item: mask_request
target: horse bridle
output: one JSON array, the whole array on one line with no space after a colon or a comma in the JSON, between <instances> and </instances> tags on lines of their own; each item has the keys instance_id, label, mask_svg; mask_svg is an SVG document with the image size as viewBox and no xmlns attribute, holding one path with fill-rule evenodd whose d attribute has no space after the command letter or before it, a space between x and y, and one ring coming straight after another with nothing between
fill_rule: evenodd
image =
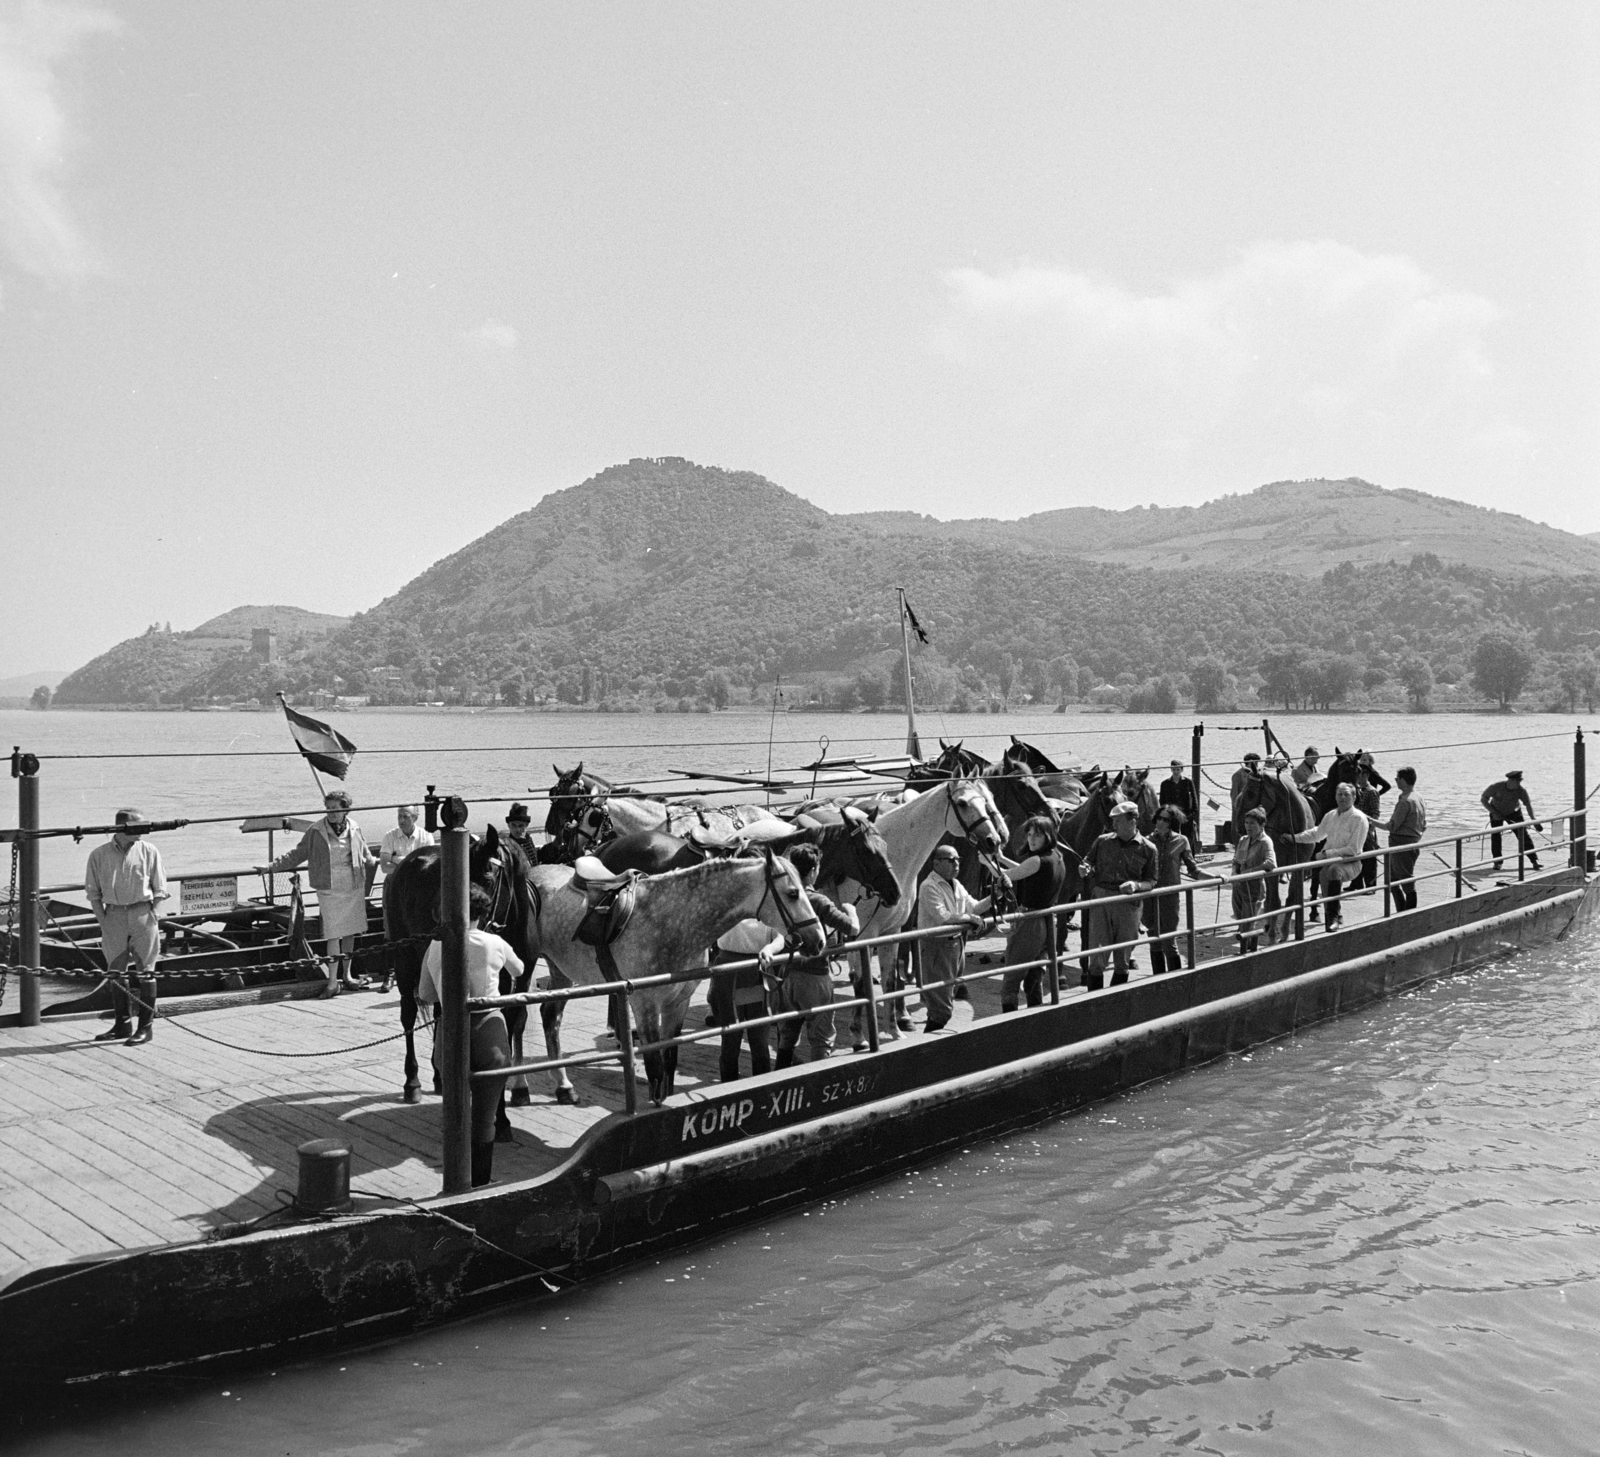
<instances>
[{"instance_id":1,"label":"horse bridle","mask_svg":"<svg viewBox=\"0 0 1600 1457\"><path fill-rule=\"evenodd\" d=\"M821 919L814 914L808 918L799 918L792 914L781 895L775 892L776 865L769 860L763 867L765 886L762 898L756 909L756 918L759 919L761 910L770 897L776 906L787 933L792 936L795 932L813 926L821 926Z\"/></svg>"},{"instance_id":2,"label":"horse bridle","mask_svg":"<svg viewBox=\"0 0 1600 1457\"><path fill-rule=\"evenodd\" d=\"M947 796L950 807L963 833L968 839L972 838L973 830L981 823L988 826L992 833L995 828L986 810L980 808L978 816L969 823L962 813L961 801L956 798L956 786L963 781L952 779L947 782ZM999 837L1003 844L1004 836Z\"/></svg>"}]
</instances>

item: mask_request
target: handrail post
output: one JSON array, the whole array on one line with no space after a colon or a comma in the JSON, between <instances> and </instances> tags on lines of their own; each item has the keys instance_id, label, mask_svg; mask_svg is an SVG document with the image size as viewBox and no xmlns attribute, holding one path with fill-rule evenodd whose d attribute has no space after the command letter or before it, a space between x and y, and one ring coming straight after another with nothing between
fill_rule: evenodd
<instances>
[{"instance_id":1,"label":"handrail post","mask_svg":"<svg viewBox=\"0 0 1600 1457\"><path fill-rule=\"evenodd\" d=\"M880 1034L878 1022L878 1006L872 973L871 956L869 950L863 949L855 953L866 1000L865 1012L867 1016L866 1028L869 1051L876 1054L880 1049Z\"/></svg>"},{"instance_id":2,"label":"handrail post","mask_svg":"<svg viewBox=\"0 0 1600 1457\"><path fill-rule=\"evenodd\" d=\"M1303 942L1305 938L1305 923L1306 876L1298 869L1291 873L1292 894L1295 898L1294 937L1297 942Z\"/></svg>"},{"instance_id":3,"label":"handrail post","mask_svg":"<svg viewBox=\"0 0 1600 1457\"><path fill-rule=\"evenodd\" d=\"M1383 900L1383 917L1389 917L1392 913L1392 884L1391 857L1385 853L1382 858Z\"/></svg>"},{"instance_id":4,"label":"handrail post","mask_svg":"<svg viewBox=\"0 0 1600 1457\"><path fill-rule=\"evenodd\" d=\"M18 865L17 894L20 904L14 908L18 918L18 962L22 967L40 969L39 840L31 834L21 833L17 845ZM38 762L32 754L13 756L14 771L18 774L18 832L35 831L40 828ZM25 974L20 977L19 998L22 1025L31 1027L41 1025L41 990L39 976Z\"/></svg>"},{"instance_id":5,"label":"handrail post","mask_svg":"<svg viewBox=\"0 0 1600 1457\"><path fill-rule=\"evenodd\" d=\"M1455 842L1454 893L1456 899L1463 898L1463 837L1457 836Z\"/></svg>"},{"instance_id":6,"label":"handrail post","mask_svg":"<svg viewBox=\"0 0 1600 1457\"><path fill-rule=\"evenodd\" d=\"M1058 953L1058 925L1056 912L1052 909L1047 916L1047 948L1050 1003L1058 1006L1060 999Z\"/></svg>"},{"instance_id":7,"label":"handrail post","mask_svg":"<svg viewBox=\"0 0 1600 1457\"><path fill-rule=\"evenodd\" d=\"M1574 746L1574 812L1569 833L1571 844L1571 863L1582 872L1587 872L1586 821L1587 790L1586 757L1586 745L1581 725L1576 731Z\"/></svg>"},{"instance_id":8,"label":"handrail post","mask_svg":"<svg viewBox=\"0 0 1600 1457\"><path fill-rule=\"evenodd\" d=\"M1516 826L1515 833L1517 837L1517 878L1520 883L1525 879L1525 856L1523 836L1526 832L1521 827L1523 822L1519 821Z\"/></svg>"},{"instance_id":9,"label":"handrail post","mask_svg":"<svg viewBox=\"0 0 1600 1457\"><path fill-rule=\"evenodd\" d=\"M442 1120L444 1193L448 1195L470 1191L472 1130L470 1071L470 1015L467 1008L467 944L470 835L466 828L466 804L452 796L442 806L440 924L442 928L439 1051L443 1104Z\"/></svg>"},{"instance_id":10,"label":"handrail post","mask_svg":"<svg viewBox=\"0 0 1600 1457\"><path fill-rule=\"evenodd\" d=\"M631 1007L626 990L620 990L615 994L616 1014L615 1018L623 1083L625 1111L630 1117L637 1113L637 1095L633 1048L634 1044L631 1017Z\"/></svg>"},{"instance_id":11,"label":"handrail post","mask_svg":"<svg viewBox=\"0 0 1600 1457\"><path fill-rule=\"evenodd\" d=\"M1192 888L1184 891L1185 899L1185 914L1187 953L1189 969L1194 969L1197 964L1197 939L1195 921L1195 893Z\"/></svg>"}]
</instances>

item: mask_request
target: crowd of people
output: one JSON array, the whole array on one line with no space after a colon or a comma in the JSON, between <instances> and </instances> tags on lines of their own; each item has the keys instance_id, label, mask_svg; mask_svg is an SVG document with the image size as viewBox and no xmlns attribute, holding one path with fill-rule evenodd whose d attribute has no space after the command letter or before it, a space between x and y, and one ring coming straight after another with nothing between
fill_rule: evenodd
<instances>
[{"instance_id":1,"label":"crowd of people","mask_svg":"<svg viewBox=\"0 0 1600 1457\"><path fill-rule=\"evenodd\" d=\"M1245 786L1262 773L1285 775L1308 798L1319 783L1320 752L1312 745L1292 768L1286 756L1246 753L1230 784L1233 845L1230 876L1203 871L1195 859L1201 792L1178 759L1156 789L1143 775L1126 774L1110 824L1081 859L1083 984L1093 989L1127 982L1136 942L1147 940L1153 974L1180 970L1178 889L1185 880L1231 882L1231 907L1241 954L1255 951L1274 920L1271 890L1280 863L1263 808L1241 809ZM725 1027L720 1060L723 1080L737 1078L746 1047L753 1074L790 1065L803 1038L813 1059L830 1055L836 1042L830 956L784 957L785 938L753 919L730 928L711 953L711 1020ZM113 1000L114 1025L95 1040L141 1045L153 1039L161 904L169 895L161 854L139 809L117 810L114 835L88 856L84 889L99 926ZM1386 820L1389 895L1399 912L1417 908L1416 865L1429 822L1414 767L1400 768L1392 786L1363 753L1354 779L1337 785L1334 808L1292 838L1322 860L1308 917L1333 931L1341 924L1344 896L1376 886L1383 795L1399 789ZM397 807L396 821L374 853L352 815L351 796L341 788L326 794L324 816L261 872L282 873L304 867L318 899L327 951L326 996L371 985L351 968L355 939L368 929L368 897L378 871L387 874L417 848L435 843L411 804ZM963 988L964 943L993 917L992 898L974 896L959 880L960 853L947 843L934 850L917 893L917 926L946 933L921 941L920 995L928 1033L947 1027ZM1062 955L1070 917L1022 916L1009 923L1001 991L1002 1013L1044 1001L1054 919ZM1067 869L1052 820L1041 814L1021 827L1022 858L996 857L1023 913L1060 905ZM1484 789L1494 872L1503 868L1503 831L1508 827L1534 870L1542 868L1527 826L1541 831L1519 769ZM817 851L803 844L788 852L835 947L858 933L856 913L816 891ZM507 835L536 862L546 858L531 838L528 806L515 802L506 816ZM735 1026L780 1013L796 1014L778 1025L775 1058L769 1027ZM902 999L891 1016L895 1031L915 1030ZM855 1048L866 1046L859 1010L854 1024ZM753 960L756 966L724 973L719 966Z\"/></svg>"}]
</instances>

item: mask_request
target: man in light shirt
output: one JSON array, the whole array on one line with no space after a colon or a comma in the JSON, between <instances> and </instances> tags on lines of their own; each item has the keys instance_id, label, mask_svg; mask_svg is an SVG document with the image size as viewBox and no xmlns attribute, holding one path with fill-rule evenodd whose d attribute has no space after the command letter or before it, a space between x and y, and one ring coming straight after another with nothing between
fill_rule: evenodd
<instances>
[{"instance_id":1,"label":"man in light shirt","mask_svg":"<svg viewBox=\"0 0 1600 1457\"><path fill-rule=\"evenodd\" d=\"M402 805L397 808L397 827L386 833L381 843L379 853L379 865L386 876L415 849L435 844L435 838L428 830L417 828L418 815L415 805Z\"/></svg>"},{"instance_id":2,"label":"man in light shirt","mask_svg":"<svg viewBox=\"0 0 1600 1457\"><path fill-rule=\"evenodd\" d=\"M1320 872L1326 909L1324 919L1327 932L1335 931L1341 917L1341 893L1344 886L1359 876L1363 862L1359 858L1366 844L1369 822L1367 816L1355 808L1355 788L1349 782L1339 784L1336 793L1336 808L1325 815L1318 826L1295 835L1296 842L1322 845L1318 858L1338 858L1340 863L1324 866Z\"/></svg>"},{"instance_id":3,"label":"man in light shirt","mask_svg":"<svg viewBox=\"0 0 1600 1457\"><path fill-rule=\"evenodd\" d=\"M481 928L491 909L489 894L478 885L469 889L469 912L473 923L467 934L467 997L500 995L502 969L520 979L525 969L514 949L502 938ZM488 1183L491 1179L497 1119L506 1081L505 1077L472 1081L471 1090L472 1117L471 1180L474 1188ZM500 1008L471 1012L470 1065L473 1072L510 1066L511 1056L508 1023ZM442 942L434 938L425 951L417 994L418 1002L435 1006L441 999L442 975Z\"/></svg>"},{"instance_id":4,"label":"man in light shirt","mask_svg":"<svg viewBox=\"0 0 1600 1457\"><path fill-rule=\"evenodd\" d=\"M86 866L85 891L101 930L104 957L109 973L115 1021L112 1028L96 1036L95 1041L121 1040L131 1047L152 1041L157 988L154 972L160 949L158 907L169 895L159 849L134 827L148 823L138 809L126 808L116 811L115 822L119 828L111 840L92 851ZM130 1024L130 1000L138 1005L137 1031Z\"/></svg>"},{"instance_id":5,"label":"man in light shirt","mask_svg":"<svg viewBox=\"0 0 1600 1457\"><path fill-rule=\"evenodd\" d=\"M991 898L974 899L957 878L960 856L954 845L942 844L931 853L930 870L918 893L917 926L921 931L943 926L959 928L960 934L928 938L921 942L922 998L928 1012L924 1031L937 1032L947 1025L953 1013L954 982L964 969L965 934L979 929L991 906Z\"/></svg>"}]
</instances>

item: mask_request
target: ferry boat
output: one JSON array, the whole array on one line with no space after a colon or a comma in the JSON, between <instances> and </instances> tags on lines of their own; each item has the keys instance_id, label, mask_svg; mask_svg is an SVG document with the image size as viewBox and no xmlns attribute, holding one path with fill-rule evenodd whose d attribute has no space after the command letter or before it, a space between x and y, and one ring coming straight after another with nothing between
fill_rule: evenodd
<instances>
[{"instance_id":1,"label":"ferry boat","mask_svg":"<svg viewBox=\"0 0 1600 1457\"><path fill-rule=\"evenodd\" d=\"M288 1009L261 1006L208 1020L192 1044L166 1027L135 1068L107 1055L74 1072L57 1056L73 1022L0 1032L14 1118L0 1127L0 1163L13 1171L0 1193L0 1248L14 1260L0 1295L0 1383L12 1400L45 1400L65 1386L227 1370L382 1341L511 1301L558 1299L564 1290L666 1249L703 1239L1279 1037L1431 980L1573 933L1590 923L1599 896L1580 792L1567 825L1566 864L1535 871L1518 856L1510 873L1479 883L1479 832L1424 842L1444 860L1417 909L1396 910L1386 894L1333 933L1317 934L1300 907L1276 945L1206 960L1190 937L1185 969L1098 990L1063 989L1055 974L1044 1006L993 1016L995 966L981 950L965 964L973 1014L951 1031L879 1041L876 989L837 1008L866 1007L869 1049L726 1084L706 1080L656 1107L634 1108L632 1048L583 1054L588 1107L564 1110L545 1097L512 1113L518 1139L544 1156L502 1163L503 1181L465 1194L434 1193L438 1102L402 1107L389 1069L337 1067L324 1096L301 1064L270 1064L260 1043ZM142 1089L214 1080L211 1117L169 1134L160 1098L130 1096L129 1077ZM337 1139L359 1148L351 1187L299 1184L295 1202L278 1214L272 1205L302 1170L324 1168ZM235 1200L208 1137L246 1155L255 1183ZM338 998L341 1031L383 1027L384 1010L374 999ZM216 1219L181 1238L140 1239L197 1204ZM601 987L529 994L598 1012ZM333 1023L304 1023L295 1036L324 1044ZM75 1096L87 1114L74 1120L50 1101ZM697 1029L685 1034L686 1052L721 1035ZM878 941L883 948L939 933L923 930ZM362 1161L362 1137L390 1150ZM1582 732L1575 748L1575 783L1583 785Z\"/></svg>"}]
</instances>

